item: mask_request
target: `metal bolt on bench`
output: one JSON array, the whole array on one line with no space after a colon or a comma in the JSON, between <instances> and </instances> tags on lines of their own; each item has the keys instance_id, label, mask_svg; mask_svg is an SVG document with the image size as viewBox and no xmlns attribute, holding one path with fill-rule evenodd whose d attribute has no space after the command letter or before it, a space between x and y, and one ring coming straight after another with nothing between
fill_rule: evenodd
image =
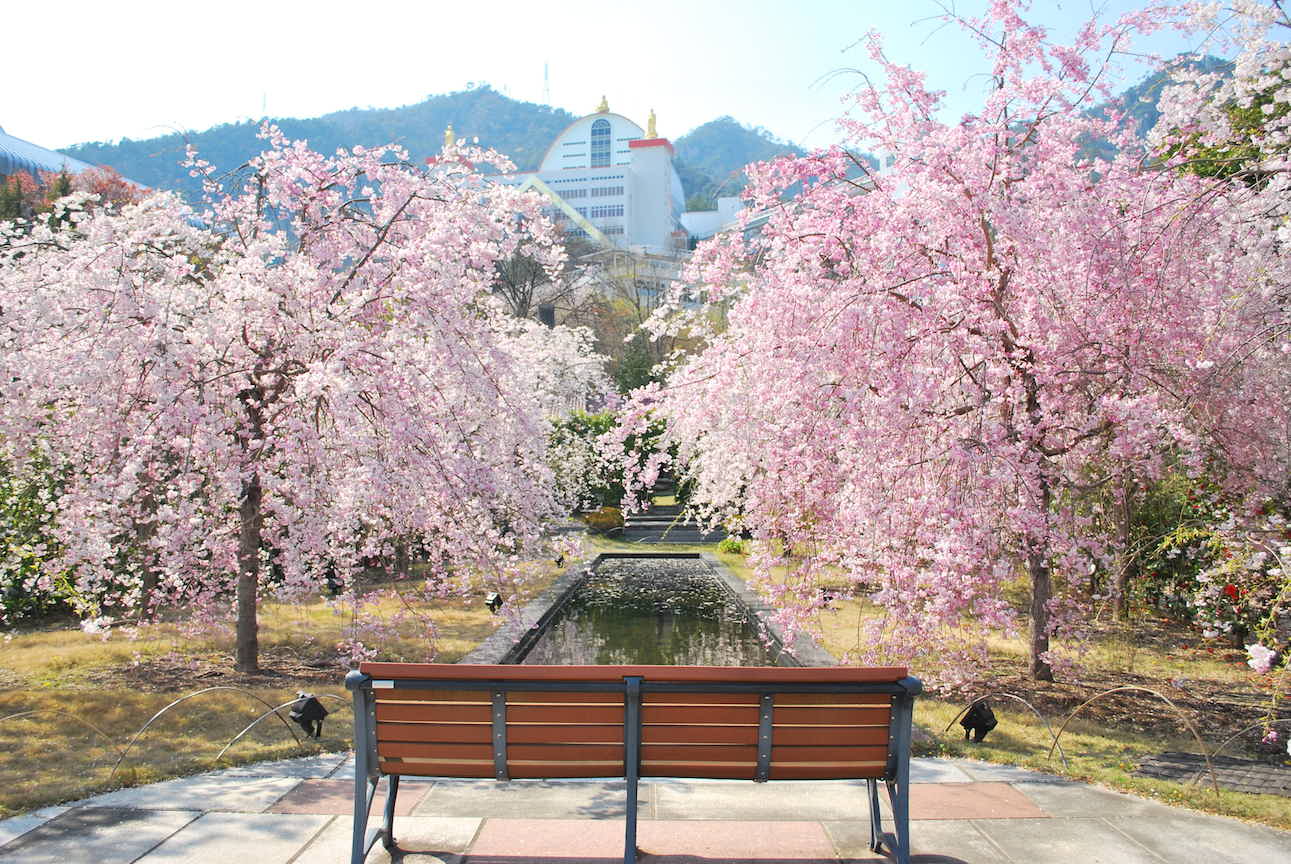
<instances>
[{"instance_id":1,"label":"metal bolt on bench","mask_svg":"<svg viewBox=\"0 0 1291 864\"><path fill-rule=\"evenodd\" d=\"M867 779L872 849L882 848L878 783L885 781L895 824L895 852L899 864L909 863L909 765L913 703L923 686L902 667L801 667L559 666L364 663L345 678L354 695L356 769L352 864L361 864L378 838L388 848L394 847L393 817L400 776L524 778L621 777L626 780L625 864L635 864L639 780L643 776L743 779ZM381 776L389 777L383 827L367 831L370 811Z\"/></svg>"}]
</instances>

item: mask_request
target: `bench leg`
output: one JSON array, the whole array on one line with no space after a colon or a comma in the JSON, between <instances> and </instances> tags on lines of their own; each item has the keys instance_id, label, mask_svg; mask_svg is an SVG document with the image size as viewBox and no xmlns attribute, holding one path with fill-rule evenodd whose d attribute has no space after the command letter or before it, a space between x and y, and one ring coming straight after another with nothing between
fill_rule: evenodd
<instances>
[{"instance_id":1,"label":"bench leg","mask_svg":"<svg viewBox=\"0 0 1291 864\"><path fill-rule=\"evenodd\" d=\"M371 781L364 775L356 772L355 788L351 864L363 864L370 847L367 841L367 824L369 819L371 806L375 797L376 781Z\"/></svg>"},{"instance_id":2,"label":"bench leg","mask_svg":"<svg viewBox=\"0 0 1291 864\"><path fill-rule=\"evenodd\" d=\"M642 733L640 687L642 678L635 676L625 677L625 770L626 796L624 864L635 864L637 857L636 845L640 764L640 745Z\"/></svg>"},{"instance_id":3,"label":"bench leg","mask_svg":"<svg viewBox=\"0 0 1291 864\"><path fill-rule=\"evenodd\" d=\"M869 801L870 825L871 832L870 849L875 852L880 852L882 848L881 816L878 787L878 781L870 778L867 782Z\"/></svg>"},{"instance_id":4,"label":"bench leg","mask_svg":"<svg viewBox=\"0 0 1291 864\"><path fill-rule=\"evenodd\" d=\"M895 851L898 864L909 864L910 848L909 825L909 798L908 763L904 772L905 777L897 781L888 780L887 785L889 799L892 807L896 840L896 847Z\"/></svg>"},{"instance_id":5,"label":"bench leg","mask_svg":"<svg viewBox=\"0 0 1291 864\"><path fill-rule=\"evenodd\" d=\"M395 844L393 833L393 822L396 798L400 779L399 775L392 774L387 776L388 788L388 796L385 805L382 843L386 849L391 849Z\"/></svg>"}]
</instances>

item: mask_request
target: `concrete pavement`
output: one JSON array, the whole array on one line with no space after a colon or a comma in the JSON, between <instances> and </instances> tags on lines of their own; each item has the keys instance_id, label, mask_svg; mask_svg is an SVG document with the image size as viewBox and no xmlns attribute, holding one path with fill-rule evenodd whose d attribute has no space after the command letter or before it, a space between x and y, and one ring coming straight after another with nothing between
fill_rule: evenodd
<instances>
[{"instance_id":1,"label":"concrete pavement","mask_svg":"<svg viewBox=\"0 0 1291 864\"><path fill-rule=\"evenodd\" d=\"M353 762L345 753L246 766L117 791L0 822L0 863L67 864L110 862L153 864L328 864L348 861ZM967 760L912 759L911 828L914 862L1047 864L1160 862L1271 864L1291 861L1291 833L1188 811L1035 772ZM418 780L404 779L397 804L395 861L455 864L589 864L622 860L623 782ZM722 864L771 861L810 864L894 860L870 852L863 782L745 782L649 780L642 782L639 839L643 864ZM378 845L367 861L388 863L390 856Z\"/></svg>"}]
</instances>

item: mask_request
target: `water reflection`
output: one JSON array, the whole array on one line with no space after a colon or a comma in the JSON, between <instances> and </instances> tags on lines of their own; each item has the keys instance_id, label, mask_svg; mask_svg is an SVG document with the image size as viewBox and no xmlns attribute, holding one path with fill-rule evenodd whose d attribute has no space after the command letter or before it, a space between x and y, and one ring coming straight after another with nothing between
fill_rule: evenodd
<instances>
[{"instance_id":1,"label":"water reflection","mask_svg":"<svg viewBox=\"0 0 1291 864\"><path fill-rule=\"evenodd\" d=\"M641 664L737 666L776 665L776 651L763 644L744 607L722 587L702 561L683 559L604 559L580 590L522 661L528 664Z\"/></svg>"}]
</instances>

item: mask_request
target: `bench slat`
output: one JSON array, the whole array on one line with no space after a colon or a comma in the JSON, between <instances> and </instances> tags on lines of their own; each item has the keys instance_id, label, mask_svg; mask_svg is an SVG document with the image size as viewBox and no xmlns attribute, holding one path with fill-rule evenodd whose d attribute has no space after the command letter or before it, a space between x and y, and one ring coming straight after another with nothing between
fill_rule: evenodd
<instances>
[{"instance_id":1,"label":"bench slat","mask_svg":"<svg viewBox=\"0 0 1291 864\"><path fill-rule=\"evenodd\" d=\"M888 725L873 726L814 727L806 726L798 726L776 727L773 732L773 745L778 746L864 746L869 745L886 747L889 736Z\"/></svg>"},{"instance_id":2,"label":"bench slat","mask_svg":"<svg viewBox=\"0 0 1291 864\"><path fill-rule=\"evenodd\" d=\"M642 719L644 724L719 725L749 725L757 727L759 719L759 712L756 706L657 705L644 705L642 711Z\"/></svg>"},{"instance_id":3,"label":"bench slat","mask_svg":"<svg viewBox=\"0 0 1291 864\"><path fill-rule=\"evenodd\" d=\"M507 724L518 723L547 724L622 724L625 712L621 701L618 705L507 704Z\"/></svg>"},{"instance_id":4,"label":"bench slat","mask_svg":"<svg viewBox=\"0 0 1291 864\"><path fill-rule=\"evenodd\" d=\"M757 759L757 746L737 746L685 744L681 745L642 745L642 763L693 763L697 764L720 763L731 763L754 766Z\"/></svg>"},{"instance_id":5,"label":"bench slat","mask_svg":"<svg viewBox=\"0 0 1291 864\"><path fill-rule=\"evenodd\" d=\"M622 763L624 759L624 745L576 744L532 744L530 745L508 745L508 765L525 763L602 762L606 763L615 762Z\"/></svg>"},{"instance_id":6,"label":"bench slat","mask_svg":"<svg viewBox=\"0 0 1291 864\"><path fill-rule=\"evenodd\" d=\"M489 744L491 740L491 730L489 724L439 724L417 723L385 723L377 723L376 731L377 741L435 742L452 743L474 743Z\"/></svg>"},{"instance_id":7,"label":"bench slat","mask_svg":"<svg viewBox=\"0 0 1291 864\"><path fill-rule=\"evenodd\" d=\"M556 764L540 763L531 765L527 764L508 764L509 777L524 779L605 777L623 778L625 771L622 761L613 763L560 763Z\"/></svg>"},{"instance_id":8,"label":"bench slat","mask_svg":"<svg viewBox=\"0 0 1291 864\"><path fill-rule=\"evenodd\" d=\"M405 742L387 741L378 743L378 753L382 758L423 759L432 759L442 761L462 761L487 760L491 763L493 752L491 744L434 743L430 742Z\"/></svg>"},{"instance_id":9,"label":"bench slat","mask_svg":"<svg viewBox=\"0 0 1291 864\"><path fill-rule=\"evenodd\" d=\"M715 744L756 746L758 726L703 726L681 725L670 726L654 725L643 726L642 744Z\"/></svg>"},{"instance_id":10,"label":"bench slat","mask_svg":"<svg viewBox=\"0 0 1291 864\"><path fill-rule=\"evenodd\" d=\"M657 693L647 692L642 695L642 704L648 706L675 705L715 705L758 706L760 697L758 693Z\"/></svg>"},{"instance_id":11,"label":"bench slat","mask_svg":"<svg viewBox=\"0 0 1291 864\"><path fill-rule=\"evenodd\" d=\"M890 706L891 697L885 694L872 694L862 693L850 694L828 693L776 693L774 704L778 707L801 706L847 705L856 706Z\"/></svg>"},{"instance_id":12,"label":"bench slat","mask_svg":"<svg viewBox=\"0 0 1291 864\"><path fill-rule=\"evenodd\" d=\"M486 690L415 689L393 689L374 690L377 702L411 702L488 704L492 695Z\"/></svg>"},{"instance_id":13,"label":"bench slat","mask_svg":"<svg viewBox=\"0 0 1291 864\"><path fill-rule=\"evenodd\" d=\"M642 762L641 776L646 777L702 778L711 779L753 779L756 768L756 759L744 765L726 764L706 764L666 762Z\"/></svg>"},{"instance_id":14,"label":"bench slat","mask_svg":"<svg viewBox=\"0 0 1291 864\"><path fill-rule=\"evenodd\" d=\"M418 776L470 777L491 778L495 775L492 760L466 762L420 761L399 759L380 759L377 764L382 773Z\"/></svg>"},{"instance_id":15,"label":"bench slat","mask_svg":"<svg viewBox=\"0 0 1291 864\"><path fill-rule=\"evenodd\" d=\"M603 724L599 725L509 725L507 729L507 741L512 744L566 743L589 743L622 744L624 740L622 725Z\"/></svg>"},{"instance_id":16,"label":"bench slat","mask_svg":"<svg viewBox=\"0 0 1291 864\"><path fill-rule=\"evenodd\" d=\"M886 760L887 748L885 744L881 746L842 747L838 746L772 746L772 766L778 763L788 765L807 763L841 763L882 761Z\"/></svg>"},{"instance_id":17,"label":"bench slat","mask_svg":"<svg viewBox=\"0 0 1291 864\"><path fill-rule=\"evenodd\" d=\"M838 706L824 707L782 707L776 706L773 716L775 726L788 725L820 725L825 726L848 725L860 726L887 725L890 721L890 708L885 706L868 708Z\"/></svg>"},{"instance_id":18,"label":"bench slat","mask_svg":"<svg viewBox=\"0 0 1291 864\"><path fill-rule=\"evenodd\" d=\"M787 765L772 763L770 774L771 780L828 780L881 778L885 776L886 760L875 760L867 763L846 765L821 765L815 766Z\"/></svg>"},{"instance_id":19,"label":"bench slat","mask_svg":"<svg viewBox=\"0 0 1291 864\"><path fill-rule=\"evenodd\" d=\"M454 680L567 681L619 682L626 676L642 676L647 682L726 682L736 677L743 682L837 683L842 682L895 683L907 677L907 667L740 667L737 672L729 667L645 665L615 666L472 665L366 662L360 664L360 671L377 679Z\"/></svg>"},{"instance_id":20,"label":"bench slat","mask_svg":"<svg viewBox=\"0 0 1291 864\"><path fill-rule=\"evenodd\" d=\"M622 706L624 699L623 693L577 693L513 691L507 693L507 700L508 704L537 703L615 704Z\"/></svg>"},{"instance_id":21,"label":"bench slat","mask_svg":"<svg viewBox=\"0 0 1291 864\"><path fill-rule=\"evenodd\" d=\"M491 708L486 702L478 705L462 705L443 703L397 703L378 701L376 705L376 718L379 724L389 721L394 722L449 723L491 723Z\"/></svg>"}]
</instances>

